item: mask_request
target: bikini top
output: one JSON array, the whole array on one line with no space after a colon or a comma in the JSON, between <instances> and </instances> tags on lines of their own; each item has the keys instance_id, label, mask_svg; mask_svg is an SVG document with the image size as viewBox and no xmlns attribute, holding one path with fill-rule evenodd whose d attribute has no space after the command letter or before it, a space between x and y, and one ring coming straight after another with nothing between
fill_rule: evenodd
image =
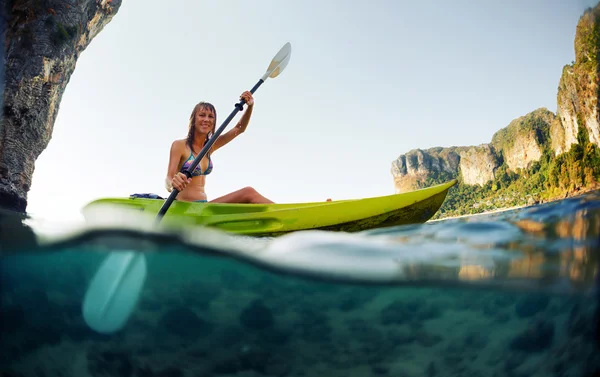
<instances>
[{"instance_id":1,"label":"bikini top","mask_svg":"<svg viewBox=\"0 0 600 377\"><path fill-rule=\"evenodd\" d=\"M197 176L206 175L210 174L213 168L213 164L209 154L208 159L209 157L209 164L205 172L204 171L203 173L201 168L200 163L197 165L192 173L193 177ZM195 158L195 157L192 152L190 152L190 156L188 158L184 163L180 171L183 172L189 168L193 162Z\"/></svg>"}]
</instances>

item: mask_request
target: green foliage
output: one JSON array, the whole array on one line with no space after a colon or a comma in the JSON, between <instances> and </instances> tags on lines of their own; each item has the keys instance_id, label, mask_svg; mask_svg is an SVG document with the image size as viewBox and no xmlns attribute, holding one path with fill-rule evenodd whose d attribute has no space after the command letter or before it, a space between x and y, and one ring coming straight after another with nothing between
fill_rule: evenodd
<instances>
[{"instance_id":1,"label":"green foliage","mask_svg":"<svg viewBox=\"0 0 600 377\"><path fill-rule=\"evenodd\" d=\"M577 29L577 37L575 42L575 46L577 65L585 71L592 73L598 71L598 57L600 41L600 7L595 9L589 9L585 12L586 14L579 23Z\"/></svg>"},{"instance_id":2,"label":"green foliage","mask_svg":"<svg viewBox=\"0 0 600 377\"><path fill-rule=\"evenodd\" d=\"M550 125L544 117L546 114L542 111L538 110L529 114L518 120L513 122L507 127L500 130L493 135L492 140L492 144L497 151L510 150L513 145L515 140L521 135L532 134L540 146L546 147L549 143L550 137Z\"/></svg>"},{"instance_id":3,"label":"green foliage","mask_svg":"<svg viewBox=\"0 0 600 377\"><path fill-rule=\"evenodd\" d=\"M420 184L421 187L429 187L438 183L439 182L446 182L452 179L453 179L453 175L451 173L445 172L435 172L431 174L422 182Z\"/></svg>"},{"instance_id":4,"label":"green foliage","mask_svg":"<svg viewBox=\"0 0 600 377\"><path fill-rule=\"evenodd\" d=\"M460 181L457 185L450 190L444 203L433 219L455 216L474 214L501 208L526 205L555 197L558 194L563 194L567 191L587 187L600 182L600 148L589 141L586 127L580 127L578 135L579 144L573 144L568 152L555 157L549 147L545 148L539 161L534 162L527 169L511 172L504 162L495 172L495 179L482 186L476 185L467 185ZM428 180L432 184L441 183L449 179L441 174L437 179Z\"/></svg>"},{"instance_id":5,"label":"green foliage","mask_svg":"<svg viewBox=\"0 0 600 377\"><path fill-rule=\"evenodd\" d=\"M56 23L56 28L51 36L52 41L56 46L60 46L66 44L77 36L78 32L78 28L76 25L66 26L59 22Z\"/></svg>"}]
</instances>

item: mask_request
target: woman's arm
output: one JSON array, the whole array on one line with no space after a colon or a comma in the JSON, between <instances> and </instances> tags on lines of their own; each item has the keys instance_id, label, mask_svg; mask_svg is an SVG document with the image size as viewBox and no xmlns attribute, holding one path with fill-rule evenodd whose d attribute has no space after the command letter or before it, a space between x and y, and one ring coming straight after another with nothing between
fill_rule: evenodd
<instances>
[{"instance_id":1,"label":"woman's arm","mask_svg":"<svg viewBox=\"0 0 600 377\"><path fill-rule=\"evenodd\" d=\"M172 143L169 160L167 175L165 179L165 186L167 191L171 192L174 186L181 192L183 188L182 186L180 190L178 186L181 186L181 183L177 180L174 182L173 178L177 175L181 158L181 154L182 140L177 140ZM186 178L184 174L182 178Z\"/></svg>"},{"instance_id":2,"label":"woman's arm","mask_svg":"<svg viewBox=\"0 0 600 377\"><path fill-rule=\"evenodd\" d=\"M220 136L215 142L211 148L211 153L214 153L218 149L223 146L227 144L235 138L245 131L249 123L252 113L254 104L254 100L251 93L247 91L240 96L247 102L247 107L242 117L235 127L226 133Z\"/></svg>"}]
</instances>

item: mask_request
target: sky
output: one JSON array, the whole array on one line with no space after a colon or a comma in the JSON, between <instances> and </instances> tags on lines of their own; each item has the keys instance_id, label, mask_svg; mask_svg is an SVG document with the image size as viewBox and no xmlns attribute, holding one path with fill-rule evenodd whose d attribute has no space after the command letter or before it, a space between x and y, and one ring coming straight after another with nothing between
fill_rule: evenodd
<instances>
[{"instance_id":1,"label":"sky","mask_svg":"<svg viewBox=\"0 0 600 377\"><path fill-rule=\"evenodd\" d=\"M50 144L36 162L27 210L32 216L47 219L76 219L85 204L100 197L126 197L134 193L155 193L167 198L164 186L171 143L186 136L189 116L196 102L209 101L217 107L217 127L230 114L243 91L250 90L266 70L272 58L287 41L293 48L288 66L277 78L269 79L256 91L253 115L246 132L213 155L214 171L207 177L206 190L209 200L249 185L275 202L298 202L358 198L394 194L391 161L410 150L489 143L494 133L515 119L543 106L556 113L557 88L563 66L574 61L573 44L577 22L585 9L597 2L588 0L424 1L379 0L370 2L354 0L254 1L186 1L124 0L119 12L81 55L61 101ZM227 132L241 117L240 112L223 132Z\"/></svg>"}]
</instances>

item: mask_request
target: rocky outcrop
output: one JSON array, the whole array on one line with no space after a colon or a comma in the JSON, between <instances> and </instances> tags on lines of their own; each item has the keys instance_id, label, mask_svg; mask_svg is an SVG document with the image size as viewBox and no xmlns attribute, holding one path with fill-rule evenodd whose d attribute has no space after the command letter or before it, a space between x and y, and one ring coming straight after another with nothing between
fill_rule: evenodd
<instances>
[{"instance_id":1,"label":"rocky outcrop","mask_svg":"<svg viewBox=\"0 0 600 377\"><path fill-rule=\"evenodd\" d=\"M575 81L573 67L567 66L563 68L563 73L560 80L558 96L558 116L559 122L555 123L552 134L560 137L552 143L555 156L568 151L571 145L577 143L577 135L579 127L576 114L581 107Z\"/></svg>"},{"instance_id":2,"label":"rocky outcrop","mask_svg":"<svg viewBox=\"0 0 600 377\"><path fill-rule=\"evenodd\" d=\"M458 170L460 159L459 153L461 149L433 148L425 151L418 149L411 151L404 155L402 155L392 163L392 174L395 180L396 191L401 192L410 190L414 187L420 187L428 177L434 174L438 176L445 173L449 175L454 175Z\"/></svg>"},{"instance_id":3,"label":"rocky outcrop","mask_svg":"<svg viewBox=\"0 0 600 377\"><path fill-rule=\"evenodd\" d=\"M553 137L552 146L556 156L569 150L571 145L579 142L577 138L581 127L585 128L590 142L600 146L600 115L598 111L600 96L599 80L600 74L600 2L596 7L585 12L578 22L574 44L575 50L575 63L564 67L559 84L557 103L557 110L561 124L554 124L551 133Z\"/></svg>"},{"instance_id":4,"label":"rocky outcrop","mask_svg":"<svg viewBox=\"0 0 600 377\"><path fill-rule=\"evenodd\" d=\"M503 159L509 170L516 172L520 169L525 169L529 167L532 162L539 161L542 155L544 148L549 145L550 133L550 127L556 117L553 113L545 108L541 108L524 116L513 120L510 124L493 135L492 140L492 144L496 150L502 151Z\"/></svg>"},{"instance_id":5,"label":"rocky outcrop","mask_svg":"<svg viewBox=\"0 0 600 377\"><path fill-rule=\"evenodd\" d=\"M24 212L36 160L49 143L63 93L75 68L77 59L93 39L116 14L121 4L121 0L6 0L6 30L4 36L5 58L5 78L3 116L0 132L0 206L4 208Z\"/></svg>"},{"instance_id":6,"label":"rocky outcrop","mask_svg":"<svg viewBox=\"0 0 600 377\"><path fill-rule=\"evenodd\" d=\"M462 176L462 180L465 184L474 185L482 185L495 178L495 171L501 165L492 145L486 144L482 144L482 145L471 147L464 151L460 155L460 172Z\"/></svg>"},{"instance_id":7,"label":"rocky outcrop","mask_svg":"<svg viewBox=\"0 0 600 377\"><path fill-rule=\"evenodd\" d=\"M391 172L394 179L395 192L403 192L426 186L429 178L436 180L440 178L448 179L460 176L463 183L471 185L484 185L495 178L496 170L505 162L511 170L515 171L528 167L531 163L540 159L544 149L548 147L550 127L556 116L544 107L514 120L506 127L494 134L491 143L476 146L443 148L439 147L424 150L416 149L400 156L392 162Z\"/></svg>"},{"instance_id":8,"label":"rocky outcrop","mask_svg":"<svg viewBox=\"0 0 600 377\"><path fill-rule=\"evenodd\" d=\"M0 40L4 40L6 32L6 11L5 7L0 6ZM5 68L4 64L0 64L0 93L4 93L5 72ZM4 118L2 109L4 108L4 96L0 96L0 133L3 126L3 120ZM5 50L0 48L0 62L5 62Z\"/></svg>"},{"instance_id":9,"label":"rocky outcrop","mask_svg":"<svg viewBox=\"0 0 600 377\"><path fill-rule=\"evenodd\" d=\"M559 155L568 151L565 146L567 145L566 142L567 137L565 129L559 115L553 121L550 126L550 146L555 156ZM568 144L571 145L572 143Z\"/></svg>"}]
</instances>

